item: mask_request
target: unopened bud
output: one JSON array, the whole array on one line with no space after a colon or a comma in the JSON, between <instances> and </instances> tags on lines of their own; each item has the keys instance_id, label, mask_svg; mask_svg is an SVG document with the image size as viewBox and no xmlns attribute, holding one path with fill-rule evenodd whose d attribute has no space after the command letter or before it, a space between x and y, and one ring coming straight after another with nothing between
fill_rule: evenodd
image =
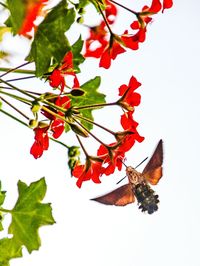
<instances>
[{"instance_id":1,"label":"unopened bud","mask_svg":"<svg viewBox=\"0 0 200 266\"><path fill-rule=\"evenodd\" d=\"M79 126L75 124L71 123L68 122L68 123L73 131L77 134L83 137L88 137L89 135L87 131Z\"/></svg>"},{"instance_id":2,"label":"unopened bud","mask_svg":"<svg viewBox=\"0 0 200 266\"><path fill-rule=\"evenodd\" d=\"M30 119L29 122L29 127L33 129L37 127L38 125L38 121L34 119Z\"/></svg>"}]
</instances>

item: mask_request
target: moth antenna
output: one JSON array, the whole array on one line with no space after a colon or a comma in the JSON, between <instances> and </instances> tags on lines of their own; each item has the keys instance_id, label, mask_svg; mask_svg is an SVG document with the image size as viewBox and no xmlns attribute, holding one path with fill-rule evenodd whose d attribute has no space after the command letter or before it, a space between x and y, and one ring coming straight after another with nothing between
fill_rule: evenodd
<instances>
[{"instance_id":1,"label":"moth antenna","mask_svg":"<svg viewBox=\"0 0 200 266\"><path fill-rule=\"evenodd\" d=\"M123 178L119 180L116 184L118 184L128 176L124 176Z\"/></svg>"},{"instance_id":2,"label":"moth antenna","mask_svg":"<svg viewBox=\"0 0 200 266\"><path fill-rule=\"evenodd\" d=\"M126 168L127 166L121 158L119 158L119 159Z\"/></svg>"},{"instance_id":3,"label":"moth antenna","mask_svg":"<svg viewBox=\"0 0 200 266\"><path fill-rule=\"evenodd\" d=\"M138 167L149 158L147 157L141 161L136 167L133 167L136 169Z\"/></svg>"}]
</instances>

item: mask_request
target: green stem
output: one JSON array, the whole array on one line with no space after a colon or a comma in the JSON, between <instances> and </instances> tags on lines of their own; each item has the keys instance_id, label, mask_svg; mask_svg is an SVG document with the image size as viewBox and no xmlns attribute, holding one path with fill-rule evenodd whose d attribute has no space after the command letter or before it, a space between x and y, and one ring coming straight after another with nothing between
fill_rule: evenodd
<instances>
[{"instance_id":1,"label":"green stem","mask_svg":"<svg viewBox=\"0 0 200 266\"><path fill-rule=\"evenodd\" d=\"M55 139L51 137L50 138L50 139L59 144L67 148L67 149L71 148L69 146L62 142L57 140L58 139Z\"/></svg>"},{"instance_id":2,"label":"green stem","mask_svg":"<svg viewBox=\"0 0 200 266\"><path fill-rule=\"evenodd\" d=\"M0 1L0 5L7 9L8 9L8 6L1 2Z\"/></svg>"},{"instance_id":3,"label":"green stem","mask_svg":"<svg viewBox=\"0 0 200 266\"><path fill-rule=\"evenodd\" d=\"M20 69L22 70L18 69L26 65L30 64L30 62L27 62L21 65L11 69L9 68L0 67L0 71L7 72L1 75L0 74L0 78L1 78L9 73L13 72L16 73L32 74L35 74L35 71L29 70L24 70Z\"/></svg>"},{"instance_id":4,"label":"green stem","mask_svg":"<svg viewBox=\"0 0 200 266\"><path fill-rule=\"evenodd\" d=\"M98 7L101 14L108 29L112 37L114 35L107 20L99 4L98 0L96 1L98 6Z\"/></svg>"},{"instance_id":5,"label":"green stem","mask_svg":"<svg viewBox=\"0 0 200 266\"><path fill-rule=\"evenodd\" d=\"M5 92L0 90L0 94L3 94L8 96L12 98L27 104L31 105L32 100L31 102L30 100L20 97L20 96Z\"/></svg>"},{"instance_id":6,"label":"green stem","mask_svg":"<svg viewBox=\"0 0 200 266\"><path fill-rule=\"evenodd\" d=\"M8 213L12 213L12 210L5 209L0 207L0 211L3 212Z\"/></svg>"},{"instance_id":7,"label":"green stem","mask_svg":"<svg viewBox=\"0 0 200 266\"><path fill-rule=\"evenodd\" d=\"M74 121L81 127L90 135L101 144L107 147L108 146L104 143L97 137L92 133L84 126L76 119L73 117Z\"/></svg>"},{"instance_id":8,"label":"green stem","mask_svg":"<svg viewBox=\"0 0 200 266\"><path fill-rule=\"evenodd\" d=\"M0 99L8 105L13 109L24 117L28 120L29 120L29 117L27 116L17 108L10 103L6 100L0 96Z\"/></svg>"},{"instance_id":9,"label":"green stem","mask_svg":"<svg viewBox=\"0 0 200 266\"><path fill-rule=\"evenodd\" d=\"M87 159L89 156L86 150L81 141L79 136L76 134L76 136L81 147Z\"/></svg>"},{"instance_id":10,"label":"green stem","mask_svg":"<svg viewBox=\"0 0 200 266\"><path fill-rule=\"evenodd\" d=\"M5 84L13 89L18 91L23 94L24 94L29 97L33 98L34 100L38 100L36 99L38 98L28 93L23 90L20 89L9 83L5 81L0 78L0 82L4 83Z\"/></svg>"},{"instance_id":11,"label":"green stem","mask_svg":"<svg viewBox=\"0 0 200 266\"><path fill-rule=\"evenodd\" d=\"M24 122L10 114L2 109L0 109L0 113L1 112L11 118L25 126L30 129L30 127ZM62 142L55 139L51 137L49 137L51 140L69 149L69 146L68 146Z\"/></svg>"},{"instance_id":12,"label":"green stem","mask_svg":"<svg viewBox=\"0 0 200 266\"><path fill-rule=\"evenodd\" d=\"M100 128L101 128L106 131L115 136L115 132L114 132L111 130L93 121L87 118L79 116L80 115L73 114L73 116L76 116L78 118L88 122L97 126Z\"/></svg>"},{"instance_id":13,"label":"green stem","mask_svg":"<svg viewBox=\"0 0 200 266\"><path fill-rule=\"evenodd\" d=\"M13 119L18 122L22 124L27 127L29 126L24 122L14 116L7 112L2 109L0 109L0 113L1 112Z\"/></svg>"},{"instance_id":14,"label":"green stem","mask_svg":"<svg viewBox=\"0 0 200 266\"><path fill-rule=\"evenodd\" d=\"M137 12L132 10L125 6L113 0L108 0L111 2L119 6L132 13L137 16L139 14Z\"/></svg>"},{"instance_id":15,"label":"green stem","mask_svg":"<svg viewBox=\"0 0 200 266\"><path fill-rule=\"evenodd\" d=\"M73 108L77 110L89 109L93 109L101 107L112 106L117 104L117 102L112 102L114 103L102 103L98 104L88 105L76 107Z\"/></svg>"},{"instance_id":16,"label":"green stem","mask_svg":"<svg viewBox=\"0 0 200 266\"><path fill-rule=\"evenodd\" d=\"M34 78L37 76L34 75L32 76L24 77L18 78L7 80L5 81L8 82L21 81L21 80Z\"/></svg>"}]
</instances>

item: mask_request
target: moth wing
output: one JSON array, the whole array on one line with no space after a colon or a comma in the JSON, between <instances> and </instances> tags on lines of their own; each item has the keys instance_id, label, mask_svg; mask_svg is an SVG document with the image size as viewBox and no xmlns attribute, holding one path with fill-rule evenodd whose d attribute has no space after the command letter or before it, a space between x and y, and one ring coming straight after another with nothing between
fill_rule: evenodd
<instances>
[{"instance_id":1,"label":"moth wing","mask_svg":"<svg viewBox=\"0 0 200 266\"><path fill-rule=\"evenodd\" d=\"M160 140L151 158L144 169L142 173L145 178L150 184L155 185L157 184L162 176L162 172L163 156L163 142L164 141Z\"/></svg>"},{"instance_id":2,"label":"moth wing","mask_svg":"<svg viewBox=\"0 0 200 266\"><path fill-rule=\"evenodd\" d=\"M130 184L126 184L109 193L99 197L90 200L93 200L107 205L124 206L126 205L134 202L135 198Z\"/></svg>"}]
</instances>

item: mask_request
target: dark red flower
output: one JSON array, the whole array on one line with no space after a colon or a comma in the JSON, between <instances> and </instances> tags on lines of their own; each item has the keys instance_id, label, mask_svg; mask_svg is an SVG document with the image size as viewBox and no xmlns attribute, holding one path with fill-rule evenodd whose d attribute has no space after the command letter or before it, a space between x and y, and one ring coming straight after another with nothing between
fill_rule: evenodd
<instances>
[{"instance_id":1,"label":"dark red flower","mask_svg":"<svg viewBox=\"0 0 200 266\"><path fill-rule=\"evenodd\" d=\"M114 173L115 169L118 168L118 170L121 170L122 166L122 162L125 156L125 152L118 146L117 145L117 143L113 143L109 145L110 149L105 147L104 145L100 145L99 150L98 148L97 155L100 156L103 160L103 164L107 165L102 168L104 169L102 173L106 175L110 175L110 174ZM112 147L116 146L115 148Z\"/></svg>"},{"instance_id":2,"label":"dark red flower","mask_svg":"<svg viewBox=\"0 0 200 266\"><path fill-rule=\"evenodd\" d=\"M27 36L27 33L30 32L35 25L34 26L34 22L39 14L40 14L41 9L43 8L45 4L48 0L28 0L27 2L26 0L25 13L25 17L21 27L18 32L18 34L22 35Z\"/></svg>"},{"instance_id":3,"label":"dark red flower","mask_svg":"<svg viewBox=\"0 0 200 266\"><path fill-rule=\"evenodd\" d=\"M77 164L74 168L73 172L72 173L74 177L78 178L78 179L76 183L79 188L81 188L83 182L86 181L91 180L95 183L101 183L100 179L99 179L102 174L102 169L103 171L102 165L102 161L98 159L93 159L92 157L88 157L85 165L81 165Z\"/></svg>"},{"instance_id":4,"label":"dark red flower","mask_svg":"<svg viewBox=\"0 0 200 266\"><path fill-rule=\"evenodd\" d=\"M131 134L127 134L122 141L120 148L124 150L126 152L131 149L135 142L135 141L142 142L144 139L144 137L140 136L138 132L137 133L137 128L138 124L133 118L133 112L131 111L129 111L125 113L121 116L121 124L124 130L131 132L133 133Z\"/></svg>"},{"instance_id":5,"label":"dark red flower","mask_svg":"<svg viewBox=\"0 0 200 266\"><path fill-rule=\"evenodd\" d=\"M142 83L138 82L136 78L132 76L130 79L129 84L127 85L124 84L119 87L119 95L122 96L118 103L121 107L126 109L127 110L132 111L134 110L134 106L138 106L140 104L140 100L141 98L140 94L136 93L135 91L141 84Z\"/></svg>"},{"instance_id":6,"label":"dark red flower","mask_svg":"<svg viewBox=\"0 0 200 266\"><path fill-rule=\"evenodd\" d=\"M163 0L163 7L162 11L163 13L165 9L168 9L172 7L173 5L173 0Z\"/></svg>"},{"instance_id":7,"label":"dark red flower","mask_svg":"<svg viewBox=\"0 0 200 266\"><path fill-rule=\"evenodd\" d=\"M114 60L117 56L118 55L122 53L126 52L126 51L119 43L116 38L116 36L111 36L111 37L110 41L108 45L102 54L100 59L99 66L107 69L109 68L111 64L111 60Z\"/></svg>"},{"instance_id":8,"label":"dark red flower","mask_svg":"<svg viewBox=\"0 0 200 266\"><path fill-rule=\"evenodd\" d=\"M74 70L73 61L73 55L72 51L69 51L65 56L62 62L61 66L53 70L53 71L49 78L50 82L50 86L54 88L58 88L60 85L60 89L62 93L64 89L64 88L66 84L65 80L65 76L70 75L74 76L73 86L71 87L75 88L79 88L80 87L79 82Z\"/></svg>"},{"instance_id":9,"label":"dark red flower","mask_svg":"<svg viewBox=\"0 0 200 266\"><path fill-rule=\"evenodd\" d=\"M104 21L102 21L98 26L92 27L90 29L90 36L86 39L85 43L85 47L86 51L84 55L86 57L92 57L99 58L107 45L108 45L108 32L106 29L106 25Z\"/></svg>"},{"instance_id":10,"label":"dark red flower","mask_svg":"<svg viewBox=\"0 0 200 266\"><path fill-rule=\"evenodd\" d=\"M34 129L35 135L35 141L32 146L30 150L30 152L34 157L36 159L42 156L44 150L47 150L49 146L49 141L48 132L49 126L45 126L47 127L41 127L43 128L38 127Z\"/></svg>"}]
</instances>

